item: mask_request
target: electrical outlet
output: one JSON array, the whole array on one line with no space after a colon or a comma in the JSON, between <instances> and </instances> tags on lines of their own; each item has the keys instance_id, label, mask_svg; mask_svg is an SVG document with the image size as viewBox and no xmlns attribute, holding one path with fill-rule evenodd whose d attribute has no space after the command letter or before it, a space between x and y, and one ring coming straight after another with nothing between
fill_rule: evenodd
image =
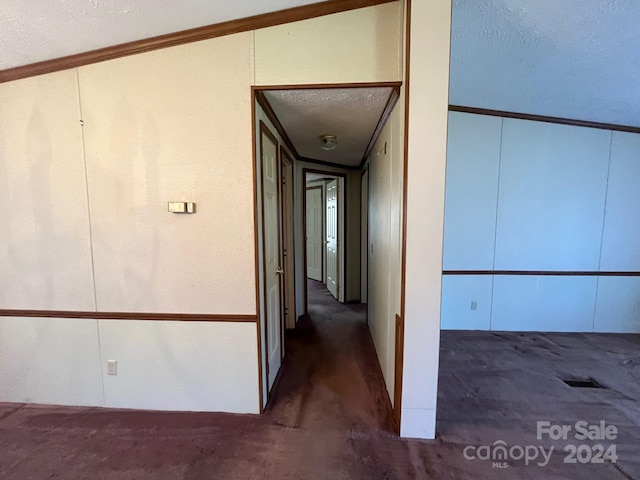
<instances>
[{"instance_id":1,"label":"electrical outlet","mask_svg":"<svg viewBox=\"0 0 640 480\"><path fill-rule=\"evenodd\" d=\"M477 310L477 301L473 300L471 302L471 310Z\"/></svg>"},{"instance_id":2,"label":"electrical outlet","mask_svg":"<svg viewBox=\"0 0 640 480\"><path fill-rule=\"evenodd\" d=\"M107 374L110 375L117 375L117 361L115 360L107 360Z\"/></svg>"}]
</instances>

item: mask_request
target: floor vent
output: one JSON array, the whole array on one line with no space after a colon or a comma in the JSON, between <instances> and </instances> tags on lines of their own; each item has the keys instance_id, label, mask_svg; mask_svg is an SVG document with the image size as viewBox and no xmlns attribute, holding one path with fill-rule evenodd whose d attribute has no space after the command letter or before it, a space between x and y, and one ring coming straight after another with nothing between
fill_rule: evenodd
<instances>
[{"instance_id":1,"label":"floor vent","mask_svg":"<svg viewBox=\"0 0 640 480\"><path fill-rule=\"evenodd\" d=\"M563 380L564 383L571 387L580 388L598 388L602 389L607 388L592 379L583 379L581 380Z\"/></svg>"}]
</instances>

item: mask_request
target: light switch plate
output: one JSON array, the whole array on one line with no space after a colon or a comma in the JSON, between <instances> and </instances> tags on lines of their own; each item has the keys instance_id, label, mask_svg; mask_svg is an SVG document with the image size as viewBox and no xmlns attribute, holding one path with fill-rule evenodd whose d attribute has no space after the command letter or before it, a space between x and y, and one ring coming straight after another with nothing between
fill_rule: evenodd
<instances>
[{"instance_id":1,"label":"light switch plate","mask_svg":"<svg viewBox=\"0 0 640 480\"><path fill-rule=\"evenodd\" d=\"M186 203L184 202L169 202L168 205L168 211L172 213L186 213Z\"/></svg>"}]
</instances>

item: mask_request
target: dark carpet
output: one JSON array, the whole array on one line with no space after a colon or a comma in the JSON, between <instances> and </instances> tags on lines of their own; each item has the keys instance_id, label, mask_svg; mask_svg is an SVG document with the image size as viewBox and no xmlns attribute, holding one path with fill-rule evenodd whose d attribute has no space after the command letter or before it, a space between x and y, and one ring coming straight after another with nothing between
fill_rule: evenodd
<instances>
[{"instance_id":1,"label":"dark carpet","mask_svg":"<svg viewBox=\"0 0 640 480\"><path fill-rule=\"evenodd\" d=\"M135 480L160 479L450 479L560 479L638 479L640 406L637 394L638 340L624 336L588 336L443 332L438 413L438 441L400 440L393 432L391 409L368 330L364 306L338 304L320 283L309 281L309 315L301 319L297 329L287 333L285 361L282 374L264 415L153 412L8 404L0 404L0 480L58 479ZM618 464L564 464L565 453L557 452L545 467L514 460L498 466L489 461L466 460L462 454L466 445L491 445L500 439L512 445L551 445L546 441L536 441L535 419L547 419L564 423L585 417L587 421L603 418L620 426ZM607 393L562 390L567 386L543 381L531 373L549 376L568 366L567 358L574 362L600 362L588 371L618 368L630 373L634 387L609 389Z\"/></svg>"}]
</instances>

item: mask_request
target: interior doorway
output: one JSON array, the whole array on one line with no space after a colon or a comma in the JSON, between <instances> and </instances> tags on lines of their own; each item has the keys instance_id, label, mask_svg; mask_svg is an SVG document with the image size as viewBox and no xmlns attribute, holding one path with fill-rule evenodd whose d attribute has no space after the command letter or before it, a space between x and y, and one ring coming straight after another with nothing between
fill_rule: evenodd
<instances>
[{"instance_id":1,"label":"interior doorway","mask_svg":"<svg viewBox=\"0 0 640 480\"><path fill-rule=\"evenodd\" d=\"M306 254L307 278L322 282L324 283L324 257L325 227L324 218L325 214L324 209L324 199L325 197L323 184L310 186L308 181L305 192L305 208Z\"/></svg>"},{"instance_id":2,"label":"interior doorway","mask_svg":"<svg viewBox=\"0 0 640 480\"><path fill-rule=\"evenodd\" d=\"M260 122L259 153L258 165L260 174L260 183L262 219L262 279L264 310L264 333L266 352L266 365L267 397L274 384L284 356L283 339L284 307L283 302L284 298L282 276L284 272L282 266L282 203L280 171L281 167L278 141L274 134L264 122Z\"/></svg>"},{"instance_id":3,"label":"interior doorway","mask_svg":"<svg viewBox=\"0 0 640 480\"><path fill-rule=\"evenodd\" d=\"M345 175L324 171L320 169L304 169L303 174L305 190L304 197L305 266L305 278L321 283L335 299L341 303L345 301L345 285L346 273L345 250L345 210ZM308 311L309 296L307 291L305 311ZM305 282L305 289L308 289L308 282Z\"/></svg>"},{"instance_id":4,"label":"interior doorway","mask_svg":"<svg viewBox=\"0 0 640 480\"><path fill-rule=\"evenodd\" d=\"M363 225L368 224L369 208L361 203L369 201L367 169L371 160L381 163L379 138L399 96L400 83L395 82L372 84L310 85L278 87L252 87L255 140L256 182L256 266L259 278L256 299L259 315L258 331L261 407L265 407L284 380L281 371L287 371L287 356L296 351L295 337L311 325L319 351L325 351L321 345L337 343L348 353L354 342L362 342L363 351L373 347L367 321L367 307L361 303L368 298L368 270L360 262L376 264L368 253L368 239L361 240ZM389 258L380 251L379 267L384 268ZM378 364L374 369L376 375L381 371ZM378 183L387 185L378 177Z\"/></svg>"}]
</instances>

